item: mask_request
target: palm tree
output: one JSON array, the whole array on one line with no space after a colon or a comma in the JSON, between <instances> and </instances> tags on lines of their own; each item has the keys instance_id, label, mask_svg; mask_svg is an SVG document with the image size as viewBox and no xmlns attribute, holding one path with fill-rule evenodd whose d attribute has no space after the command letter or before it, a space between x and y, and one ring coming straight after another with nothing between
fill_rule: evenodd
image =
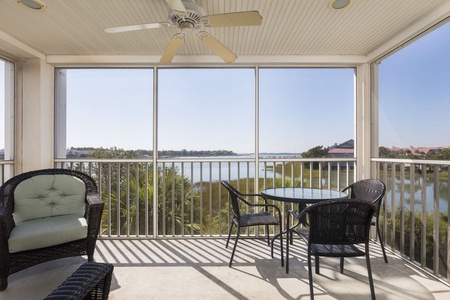
<instances>
[{"instance_id":1,"label":"palm tree","mask_svg":"<svg viewBox=\"0 0 450 300\"><path fill-rule=\"evenodd\" d=\"M151 235L153 231L153 213L154 209L153 200L154 191L153 182L153 164L148 162L100 162L92 166L92 175L102 188L101 193L106 205L103 217L103 234L120 235ZM199 197L191 185L189 179L182 175L176 167L158 168L158 195L157 200L158 234L165 235L175 235L187 230L192 230L194 234L198 232L198 226L195 224L191 226L189 216L191 201ZM90 153L90 158L103 159L139 159L135 153L115 148L108 149L99 148Z\"/></svg>"}]
</instances>

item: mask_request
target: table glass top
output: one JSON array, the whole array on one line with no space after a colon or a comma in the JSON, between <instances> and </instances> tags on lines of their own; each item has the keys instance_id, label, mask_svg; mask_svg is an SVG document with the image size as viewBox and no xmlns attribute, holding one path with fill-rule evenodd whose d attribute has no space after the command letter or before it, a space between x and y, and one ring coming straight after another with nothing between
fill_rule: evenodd
<instances>
[{"instance_id":1,"label":"table glass top","mask_svg":"<svg viewBox=\"0 0 450 300\"><path fill-rule=\"evenodd\" d=\"M270 198L277 199L284 198L287 202L289 199L296 200L313 200L336 199L346 198L348 197L347 193L335 190L324 189L312 188L299 188L285 187L283 188L277 188L265 189L260 193Z\"/></svg>"}]
</instances>

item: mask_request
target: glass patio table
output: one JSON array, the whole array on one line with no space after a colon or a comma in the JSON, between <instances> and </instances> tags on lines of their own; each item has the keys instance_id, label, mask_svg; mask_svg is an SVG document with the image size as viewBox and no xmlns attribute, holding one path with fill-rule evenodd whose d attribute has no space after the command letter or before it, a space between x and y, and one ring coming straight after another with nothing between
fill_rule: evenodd
<instances>
[{"instance_id":1,"label":"glass patio table","mask_svg":"<svg viewBox=\"0 0 450 300\"><path fill-rule=\"evenodd\" d=\"M302 188L284 187L279 188L271 188L260 191L262 195L267 198L273 200L285 202L296 203L300 205L304 208L307 204L311 204L326 200L337 199L343 199L348 198L348 193L335 190L328 189L310 188Z\"/></svg>"},{"instance_id":2,"label":"glass patio table","mask_svg":"<svg viewBox=\"0 0 450 300\"><path fill-rule=\"evenodd\" d=\"M299 213L305 208L307 204L313 204L322 201L327 200L340 199L344 199L348 198L348 193L335 190L327 189L311 188L280 187L278 188L271 188L260 191L265 198L277 201L294 203L298 204Z\"/></svg>"},{"instance_id":3,"label":"glass patio table","mask_svg":"<svg viewBox=\"0 0 450 300\"><path fill-rule=\"evenodd\" d=\"M298 204L298 210L299 214L304 208L305 210L307 204L312 204L327 200L335 200L344 199L348 198L348 193L335 190L328 189L310 188L305 188L283 187L278 188L272 188L266 189L261 191L261 195L268 199L278 201L285 202L294 203ZM275 239L281 235L278 232L272 239L271 244L271 248L272 256L273 258L273 244ZM306 217L300 221L306 226L307 224ZM284 234L288 231L285 229L281 234ZM282 259L282 266L284 265L284 261ZM286 228L290 225L286 224Z\"/></svg>"}]
</instances>

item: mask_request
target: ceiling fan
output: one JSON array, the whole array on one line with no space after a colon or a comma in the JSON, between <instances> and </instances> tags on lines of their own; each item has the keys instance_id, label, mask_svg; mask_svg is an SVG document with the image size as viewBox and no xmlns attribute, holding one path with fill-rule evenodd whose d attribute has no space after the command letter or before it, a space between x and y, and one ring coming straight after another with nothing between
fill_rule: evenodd
<instances>
[{"instance_id":1,"label":"ceiling fan","mask_svg":"<svg viewBox=\"0 0 450 300\"><path fill-rule=\"evenodd\" d=\"M178 49L183 43L186 33L191 32L195 33L198 39L207 47L226 62L230 63L234 62L237 56L219 41L202 28L215 27L238 26L252 26L261 25L262 21L262 17L258 11L249 11L211 15L205 15L204 10L193 0L165 0L170 8L168 16L170 22L163 22L143 24L109 28L104 31L108 33L116 33L140 30L145 29L151 29L171 27L177 27L180 31L171 38L159 62L166 65L171 62Z\"/></svg>"}]
</instances>

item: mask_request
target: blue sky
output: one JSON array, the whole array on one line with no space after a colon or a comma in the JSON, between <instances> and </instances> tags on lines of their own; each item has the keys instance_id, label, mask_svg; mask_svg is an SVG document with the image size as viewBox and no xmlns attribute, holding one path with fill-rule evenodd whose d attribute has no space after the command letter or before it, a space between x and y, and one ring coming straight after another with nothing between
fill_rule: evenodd
<instances>
[{"instance_id":1,"label":"blue sky","mask_svg":"<svg viewBox=\"0 0 450 300\"><path fill-rule=\"evenodd\" d=\"M380 145L401 147L416 146L450 146L450 114L450 23L447 23L429 34L384 60L379 66L380 90Z\"/></svg>"},{"instance_id":2,"label":"blue sky","mask_svg":"<svg viewBox=\"0 0 450 300\"><path fill-rule=\"evenodd\" d=\"M4 111L5 107L4 103L5 99L5 71L5 64L1 59L0 61L0 116L4 116ZM0 122L0 149L4 149L5 141L5 126L4 122ZM0 119L0 120L4 120L2 119L4 118Z\"/></svg>"},{"instance_id":3,"label":"blue sky","mask_svg":"<svg viewBox=\"0 0 450 300\"><path fill-rule=\"evenodd\" d=\"M159 150L231 150L238 153L253 153L255 145L255 69L248 68L200 69L178 69L169 68L158 70L158 112L158 146ZM353 109L354 69L260 69L259 107L260 111L260 152L302 152L318 145L328 146L353 138ZM152 85L153 80L151 69L123 70L68 70L68 146L117 147L127 149L152 149L153 96ZM95 120L95 125L77 122L80 115L89 120ZM87 136L81 132L96 132Z\"/></svg>"}]
</instances>

